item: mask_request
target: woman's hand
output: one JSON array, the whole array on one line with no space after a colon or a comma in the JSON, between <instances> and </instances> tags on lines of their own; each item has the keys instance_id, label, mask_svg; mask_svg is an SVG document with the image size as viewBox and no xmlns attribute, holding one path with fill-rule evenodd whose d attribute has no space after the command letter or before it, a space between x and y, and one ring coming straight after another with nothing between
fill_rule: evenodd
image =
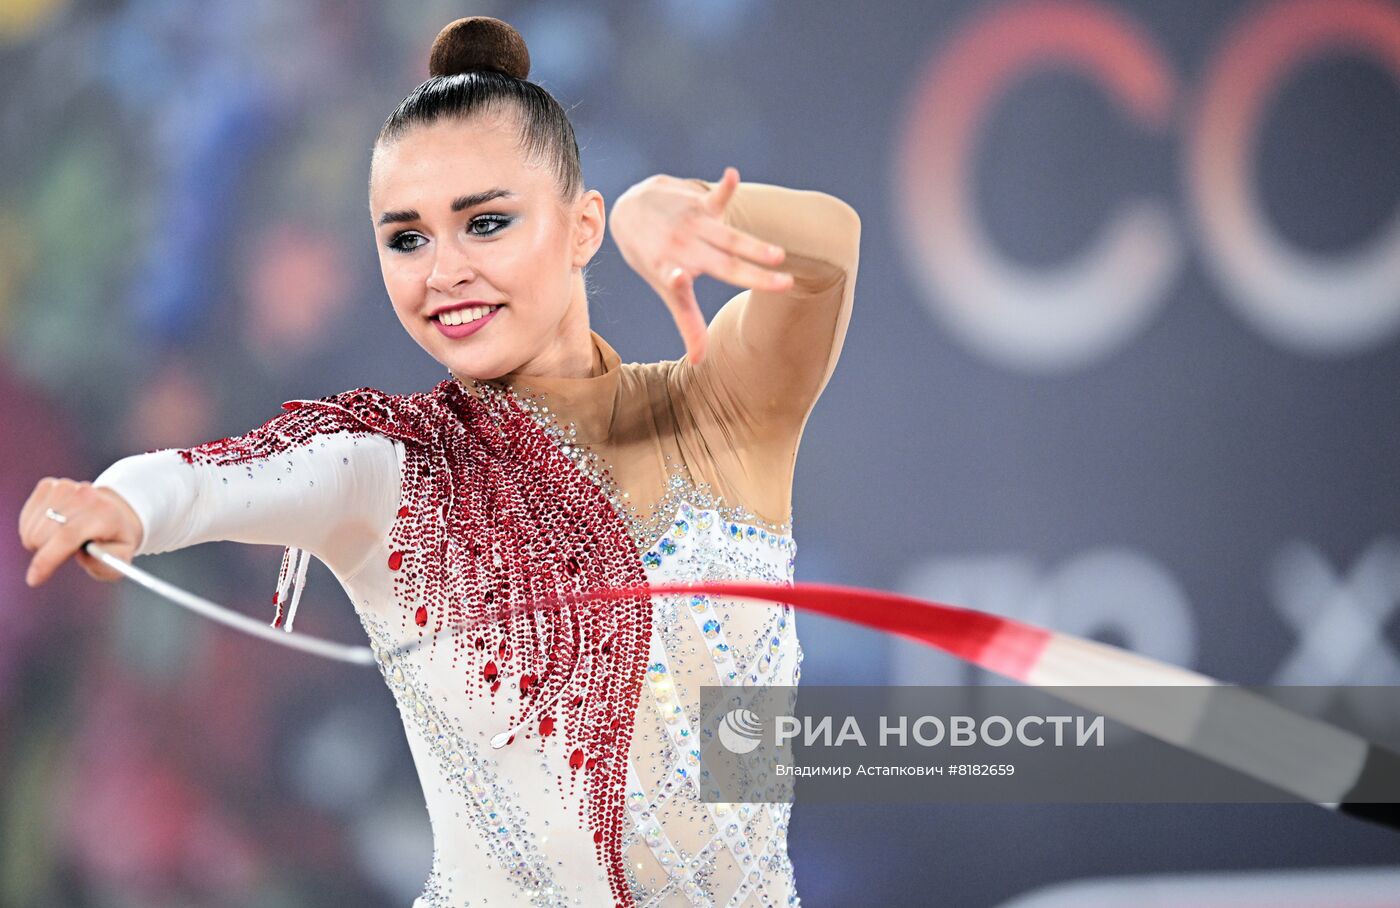
<instances>
[{"instance_id":1,"label":"woman's hand","mask_svg":"<svg viewBox=\"0 0 1400 908\"><path fill-rule=\"evenodd\" d=\"M705 273L736 286L780 292L790 289L793 275L773 269L784 260L785 250L725 224L722 215L740 180L737 168L727 167L719 183L710 190L693 181L657 174L629 188L614 203L610 220L613 236L625 261L654 288L668 307L681 334L691 363L697 364L704 356L707 326L693 291L693 278Z\"/></svg>"},{"instance_id":2,"label":"woman's hand","mask_svg":"<svg viewBox=\"0 0 1400 908\"><path fill-rule=\"evenodd\" d=\"M35 552L26 575L26 582L31 588L44 583L62 562L72 555L93 578L107 581L119 579L122 575L85 552L80 547L88 541L97 541L114 556L129 563L141 540L143 531L139 516L121 496L111 489L69 479L48 477L40 480L22 508L19 523L20 538L25 549ZM65 517L67 522L61 523L46 515L49 508Z\"/></svg>"}]
</instances>

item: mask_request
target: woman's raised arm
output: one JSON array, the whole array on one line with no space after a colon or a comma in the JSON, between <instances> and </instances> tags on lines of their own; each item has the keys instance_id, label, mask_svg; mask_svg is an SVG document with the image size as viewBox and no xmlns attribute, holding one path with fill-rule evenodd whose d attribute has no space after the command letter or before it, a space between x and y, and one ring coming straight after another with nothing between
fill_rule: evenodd
<instances>
[{"instance_id":1,"label":"woman's raised arm","mask_svg":"<svg viewBox=\"0 0 1400 908\"><path fill-rule=\"evenodd\" d=\"M738 184L722 215L725 225L786 250L780 268L793 277L790 288L783 290L757 286L734 295L708 325L707 356L696 369L709 383L722 385L745 401L752 417L801 425L834 370L850 319L859 260L860 218L849 204L827 193L750 182ZM696 180L712 190L715 185Z\"/></svg>"},{"instance_id":2,"label":"woman's raised arm","mask_svg":"<svg viewBox=\"0 0 1400 908\"><path fill-rule=\"evenodd\" d=\"M687 347L686 365L698 382L744 410L736 416L781 421L783 429L801 425L835 366L850 315L859 256L860 220L852 206L829 194L758 183L741 183L736 169L729 167L719 183L654 175L630 188L613 204L612 234L625 260L654 288L670 310ZM747 289L732 298L707 327L693 293L693 279L703 273Z\"/></svg>"}]
</instances>

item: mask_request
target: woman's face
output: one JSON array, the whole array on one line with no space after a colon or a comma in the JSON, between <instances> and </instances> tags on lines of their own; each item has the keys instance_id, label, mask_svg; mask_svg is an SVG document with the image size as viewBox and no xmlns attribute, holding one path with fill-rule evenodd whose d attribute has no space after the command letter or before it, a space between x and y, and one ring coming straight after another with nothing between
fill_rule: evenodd
<instances>
[{"instance_id":1,"label":"woman's face","mask_svg":"<svg viewBox=\"0 0 1400 908\"><path fill-rule=\"evenodd\" d=\"M447 120L416 128L376 149L371 172L370 203L384 283L398 318L415 341L461 379L488 379L521 369L528 374L560 374L582 362L584 370L593 363L582 271L603 240L604 216L602 195L591 189L569 204L561 199L553 172L522 157L516 124L510 117L482 116L467 121Z\"/></svg>"}]
</instances>

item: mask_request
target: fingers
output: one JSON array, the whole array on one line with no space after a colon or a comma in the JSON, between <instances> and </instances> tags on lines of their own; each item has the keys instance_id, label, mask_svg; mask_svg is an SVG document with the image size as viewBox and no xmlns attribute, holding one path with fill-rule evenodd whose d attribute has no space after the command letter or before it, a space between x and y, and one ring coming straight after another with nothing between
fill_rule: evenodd
<instances>
[{"instance_id":1,"label":"fingers","mask_svg":"<svg viewBox=\"0 0 1400 908\"><path fill-rule=\"evenodd\" d=\"M40 481L22 509L19 530L22 544L27 550L35 551L60 524L45 516L49 507L62 514L78 484L71 480L46 477Z\"/></svg>"},{"instance_id":2,"label":"fingers","mask_svg":"<svg viewBox=\"0 0 1400 908\"><path fill-rule=\"evenodd\" d=\"M734 285L773 292L783 292L791 288L794 279L791 274L773 269L785 259L785 249L724 224L722 215L741 181L737 167L726 167L719 182L713 185L700 201L702 212L697 218L695 208L680 207L681 216L648 235L653 237L665 235L661 268L633 266L644 275L661 273L648 279L669 308L685 344L689 361L697 365L704 356L708 328L694 293L693 280L698 274L707 274ZM687 204L693 206L696 200L692 193Z\"/></svg>"},{"instance_id":3,"label":"fingers","mask_svg":"<svg viewBox=\"0 0 1400 908\"><path fill-rule=\"evenodd\" d=\"M777 292L784 292L792 287L794 277L789 273L762 267L707 243L702 243L697 255L705 273L732 284L747 288Z\"/></svg>"},{"instance_id":4,"label":"fingers","mask_svg":"<svg viewBox=\"0 0 1400 908\"><path fill-rule=\"evenodd\" d=\"M33 588L47 581L60 564L74 554L90 536L92 518L81 514L69 518L68 523L61 525L51 521L55 529L47 532L43 541L39 544L26 573L26 583Z\"/></svg>"},{"instance_id":5,"label":"fingers","mask_svg":"<svg viewBox=\"0 0 1400 908\"><path fill-rule=\"evenodd\" d=\"M22 506L18 520L18 531L22 541L25 537L25 533L30 521L31 514L37 509L37 503L43 494L47 485L52 482L52 478L46 477L39 480L35 487Z\"/></svg>"},{"instance_id":6,"label":"fingers","mask_svg":"<svg viewBox=\"0 0 1400 908\"><path fill-rule=\"evenodd\" d=\"M786 252L781 246L764 241L750 234L732 227L717 220L709 220L700 224L697 233L701 239L723 251L769 267L780 265L785 258Z\"/></svg>"},{"instance_id":7,"label":"fingers","mask_svg":"<svg viewBox=\"0 0 1400 908\"><path fill-rule=\"evenodd\" d=\"M704 204L710 214L717 216L723 212L734 192L740 180L739 173L736 168L731 166L726 168L719 182L705 197Z\"/></svg>"},{"instance_id":8,"label":"fingers","mask_svg":"<svg viewBox=\"0 0 1400 908\"><path fill-rule=\"evenodd\" d=\"M21 541L26 549L32 550L35 546L30 544L30 540L37 526L37 519L43 519L44 509L50 506L52 492L59 480L52 477L46 477L38 481L34 490L21 508L18 524L18 528Z\"/></svg>"},{"instance_id":9,"label":"fingers","mask_svg":"<svg viewBox=\"0 0 1400 908\"><path fill-rule=\"evenodd\" d=\"M704 317L694 293L693 278L684 268L678 266L667 269L661 294L671 313L685 345L688 359L693 366L699 364L704 357L707 334L707 327Z\"/></svg>"},{"instance_id":10,"label":"fingers","mask_svg":"<svg viewBox=\"0 0 1400 908\"><path fill-rule=\"evenodd\" d=\"M85 551L80 545L73 556L76 562L93 578L104 581L112 581L121 579L123 575L119 572L107 566ZM132 547L128 545L105 542L104 547L108 553L128 563L132 560Z\"/></svg>"},{"instance_id":11,"label":"fingers","mask_svg":"<svg viewBox=\"0 0 1400 908\"><path fill-rule=\"evenodd\" d=\"M26 573L26 583L32 587L45 583L61 563L72 556L93 577L103 580L118 579L120 574L84 552L81 547L88 539L100 539L116 557L129 560L135 549L130 530L114 517L112 504L105 500L106 490L93 488L91 483L65 479L45 478L39 482L22 509L19 522L21 542L25 549L35 552ZM66 517L65 524L52 520L46 513L50 508Z\"/></svg>"}]
</instances>

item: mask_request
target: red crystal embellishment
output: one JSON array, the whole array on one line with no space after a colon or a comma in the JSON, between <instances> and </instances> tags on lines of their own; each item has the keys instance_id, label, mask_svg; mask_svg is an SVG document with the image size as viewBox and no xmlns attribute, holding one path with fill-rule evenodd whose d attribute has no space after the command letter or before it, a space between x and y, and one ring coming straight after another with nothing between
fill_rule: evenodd
<instances>
[{"instance_id":1,"label":"red crystal embellishment","mask_svg":"<svg viewBox=\"0 0 1400 908\"><path fill-rule=\"evenodd\" d=\"M396 599L422 628L430 610L437 625L471 629L475 651L497 657L484 668L473 659L467 664L483 685L496 693L505 675L524 676L522 690L533 696L561 669L560 709L527 722L543 735L557 735L572 772L586 771L577 791L562 792L567 799L581 797L580 812L592 826L599 861L617 903L631 903L621 846L626 763L604 754L626 754L647 662L652 608L644 595L616 605L580 605L562 601L538 610L514 611L531 600L580 588L641 588L647 581L632 538L597 482L579 470L523 401L509 394L472 396L455 380L445 380L430 392L397 396L364 387L314 401L284 403L285 412L241 437L222 439L179 452L185 463L252 463L308 444L315 436L333 432L385 436L401 441L405 458L401 496L387 556ZM587 556L578 546L587 538Z\"/></svg>"}]
</instances>

